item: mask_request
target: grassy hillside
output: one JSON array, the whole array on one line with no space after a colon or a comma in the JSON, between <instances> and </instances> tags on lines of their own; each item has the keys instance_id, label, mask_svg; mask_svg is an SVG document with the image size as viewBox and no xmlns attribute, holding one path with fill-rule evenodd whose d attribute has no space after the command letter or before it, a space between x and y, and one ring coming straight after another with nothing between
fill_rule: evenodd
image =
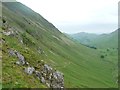
<instances>
[{"instance_id":1,"label":"grassy hillside","mask_svg":"<svg viewBox=\"0 0 120 90\"><path fill-rule=\"evenodd\" d=\"M101 58L101 53L105 52L104 51L100 53L98 50L95 50L87 47L76 42L75 42L60 32L54 25L50 23L40 15L36 13L29 8L25 6L20 3L15 2L13 3L3 3L2 10L3 8L3 14L2 19L3 23L5 23L7 27L3 26L1 27L2 29L1 33L5 31L9 31L9 29L13 31L15 35L5 35L3 34L2 38L3 42L3 46L2 50L3 56L2 63L3 61L2 68L3 72L2 74L3 88L16 88L20 87L31 88L44 88L48 87L39 82L39 80L32 75L28 75L23 72L24 65L20 67L13 63L15 63L17 59L16 57L11 57L8 52L8 49L13 49L19 51L26 59L31 65L35 67L38 63L38 61L42 60L49 65L50 65L57 70L61 71L64 75L65 84L64 82L65 87L78 87L82 88L87 87L97 88L104 87L117 87L117 82L116 84L117 76L117 58L116 53L112 53L109 52L108 56L105 58ZM41 49L43 53L40 53ZM110 58L111 53L112 55Z\"/></svg>"}]
</instances>

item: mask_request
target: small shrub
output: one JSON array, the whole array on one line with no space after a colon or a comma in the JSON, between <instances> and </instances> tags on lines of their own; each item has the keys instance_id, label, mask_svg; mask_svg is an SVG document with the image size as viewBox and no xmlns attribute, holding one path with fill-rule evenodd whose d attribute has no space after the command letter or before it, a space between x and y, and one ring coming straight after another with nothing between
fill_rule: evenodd
<instances>
[{"instance_id":1,"label":"small shrub","mask_svg":"<svg viewBox=\"0 0 120 90\"><path fill-rule=\"evenodd\" d=\"M109 51L109 49L106 50Z\"/></svg>"},{"instance_id":2,"label":"small shrub","mask_svg":"<svg viewBox=\"0 0 120 90\"><path fill-rule=\"evenodd\" d=\"M2 26L2 30L5 30L6 28Z\"/></svg>"},{"instance_id":3,"label":"small shrub","mask_svg":"<svg viewBox=\"0 0 120 90\"><path fill-rule=\"evenodd\" d=\"M4 19L2 19L3 23L6 23L6 20Z\"/></svg>"},{"instance_id":4,"label":"small shrub","mask_svg":"<svg viewBox=\"0 0 120 90\"><path fill-rule=\"evenodd\" d=\"M101 58L104 58L106 56L102 55L101 54Z\"/></svg>"}]
</instances>

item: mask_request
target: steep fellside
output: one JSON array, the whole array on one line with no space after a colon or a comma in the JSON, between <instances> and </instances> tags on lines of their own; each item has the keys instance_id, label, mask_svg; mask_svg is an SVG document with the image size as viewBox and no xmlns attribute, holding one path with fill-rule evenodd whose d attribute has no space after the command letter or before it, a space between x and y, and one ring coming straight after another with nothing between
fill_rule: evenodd
<instances>
[{"instance_id":1,"label":"steep fellside","mask_svg":"<svg viewBox=\"0 0 120 90\"><path fill-rule=\"evenodd\" d=\"M109 61L109 58L104 58L104 59L100 57L102 55L98 51L84 46L70 39L59 31L54 25L50 23L40 15L36 13L29 8L17 2L11 2L7 3L3 3L2 10L3 8L2 23L3 23L1 32L3 35L1 41L3 45L2 51L3 55L2 63L3 62L2 67L3 71L2 75L3 87L16 88L26 87L29 88L44 88L49 87L49 82L55 81L50 78L47 77L50 76L54 76L51 78L57 78L55 82L51 84L53 87L57 85L56 82L58 79L58 83L63 81L61 81L62 75L64 78L64 87L117 87L117 70L116 66L117 62L117 58L115 57L113 58L114 62ZM35 73L31 74L34 70L39 72L33 72ZM36 78L35 74L40 77ZM61 83L58 85L62 86ZM21 62L16 62L19 60ZM30 65L29 67L25 65ZM39 73L40 69L42 71ZM22 61L22 65L20 64ZM53 81L49 81L49 79L51 80ZM50 71L53 70L52 72ZM41 72L41 77L40 75Z\"/></svg>"}]
</instances>

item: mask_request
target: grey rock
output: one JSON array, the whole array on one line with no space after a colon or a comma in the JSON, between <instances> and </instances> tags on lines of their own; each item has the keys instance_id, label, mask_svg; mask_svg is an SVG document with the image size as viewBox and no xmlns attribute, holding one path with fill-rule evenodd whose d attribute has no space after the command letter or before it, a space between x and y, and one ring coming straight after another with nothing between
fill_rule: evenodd
<instances>
[{"instance_id":1,"label":"grey rock","mask_svg":"<svg viewBox=\"0 0 120 90\"><path fill-rule=\"evenodd\" d=\"M45 81L44 77L41 77L41 81L44 85L46 81Z\"/></svg>"},{"instance_id":2,"label":"grey rock","mask_svg":"<svg viewBox=\"0 0 120 90\"><path fill-rule=\"evenodd\" d=\"M7 36L12 35L15 33L11 30L12 31L3 31L3 34Z\"/></svg>"},{"instance_id":3,"label":"grey rock","mask_svg":"<svg viewBox=\"0 0 120 90\"><path fill-rule=\"evenodd\" d=\"M63 74L61 72L57 71L53 73L53 76L54 78L60 80L58 79L63 79Z\"/></svg>"},{"instance_id":4,"label":"grey rock","mask_svg":"<svg viewBox=\"0 0 120 90\"><path fill-rule=\"evenodd\" d=\"M45 73L51 73L53 69L49 66L46 64L45 63L43 70Z\"/></svg>"},{"instance_id":5,"label":"grey rock","mask_svg":"<svg viewBox=\"0 0 120 90\"><path fill-rule=\"evenodd\" d=\"M50 88L50 84L48 83L45 84Z\"/></svg>"},{"instance_id":6,"label":"grey rock","mask_svg":"<svg viewBox=\"0 0 120 90\"><path fill-rule=\"evenodd\" d=\"M64 87L64 81L63 74L61 72L57 71L55 73L54 71L52 78L53 76L52 80L53 79L51 83L51 86L54 88L59 88Z\"/></svg>"},{"instance_id":7,"label":"grey rock","mask_svg":"<svg viewBox=\"0 0 120 90\"><path fill-rule=\"evenodd\" d=\"M28 67L29 63L28 62L25 63Z\"/></svg>"},{"instance_id":8,"label":"grey rock","mask_svg":"<svg viewBox=\"0 0 120 90\"><path fill-rule=\"evenodd\" d=\"M32 67L27 67L26 69L25 67L25 72L30 75L34 73L33 72L36 70Z\"/></svg>"},{"instance_id":9,"label":"grey rock","mask_svg":"<svg viewBox=\"0 0 120 90\"><path fill-rule=\"evenodd\" d=\"M35 74L40 81L41 76L42 76L40 72L39 71L35 71Z\"/></svg>"},{"instance_id":10,"label":"grey rock","mask_svg":"<svg viewBox=\"0 0 120 90\"><path fill-rule=\"evenodd\" d=\"M18 52L16 52L16 54L18 58L22 65L26 64L25 63L25 59L23 55L22 55Z\"/></svg>"},{"instance_id":11,"label":"grey rock","mask_svg":"<svg viewBox=\"0 0 120 90\"><path fill-rule=\"evenodd\" d=\"M41 72L40 70L41 76L41 82L45 84L46 86L54 88L61 88L62 87L63 89L64 85L64 77L62 73L58 71L52 69L49 65L45 64L41 67Z\"/></svg>"},{"instance_id":12,"label":"grey rock","mask_svg":"<svg viewBox=\"0 0 120 90\"><path fill-rule=\"evenodd\" d=\"M30 64L26 62L24 56L15 50L9 49L8 52L11 56L18 56L16 57L20 60L15 63L19 65L22 64L20 65L28 64Z\"/></svg>"},{"instance_id":13,"label":"grey rock","mask_svg":"<svg viewBox=\"0 0 120 90\"><path fill-rule=\"evenodd\" d=\"M15 52L11 49L9 49L8 52L11 56L16 56Z\"/></svg>"},{"instance_id":14,"label":"grey rock","mask_svg":"<svg viewBox=\"0 0 120 90\"><path fill-rule=\"evenodd\" d=\"M19 37L19 41L22 45L23 44L23 40L20 38Z\"/></svg>"},{"instance_id":15,"label":"grey rock","mask_svg":"<svg viewBox=\"0 0 120 90\"><path fill-rule=\"evenodd\" d=\"M22 64L18 61L15 63L18 65Z\"/></svg>"}]
</instances>

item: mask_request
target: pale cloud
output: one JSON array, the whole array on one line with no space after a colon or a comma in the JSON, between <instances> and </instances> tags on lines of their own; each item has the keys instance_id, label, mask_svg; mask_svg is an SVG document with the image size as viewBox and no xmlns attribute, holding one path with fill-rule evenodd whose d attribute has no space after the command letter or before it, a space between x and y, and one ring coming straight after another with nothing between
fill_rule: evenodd
<instances>
[{"instance_id":1,"label":"pale cloud","mask_svg":"<svg viewBox=\"0 0 120 90\"><path fill-rule=\"evenodd\" d=\"M17 0L17 1L21 2L29 7L35 11L39 13L45 18L56 26L60 31L68 33L74 33L83 31L83 30L87 32L92 32L96 33L103 32L110 32L116 29L117 29L118 11L118 1L120 0ZM89 29L85 29L88 27L89 27ZM95 26L96 24L97 26L97 27ZM99 30L101 31L98 31Z\"/></svg>"}]
</instances>

